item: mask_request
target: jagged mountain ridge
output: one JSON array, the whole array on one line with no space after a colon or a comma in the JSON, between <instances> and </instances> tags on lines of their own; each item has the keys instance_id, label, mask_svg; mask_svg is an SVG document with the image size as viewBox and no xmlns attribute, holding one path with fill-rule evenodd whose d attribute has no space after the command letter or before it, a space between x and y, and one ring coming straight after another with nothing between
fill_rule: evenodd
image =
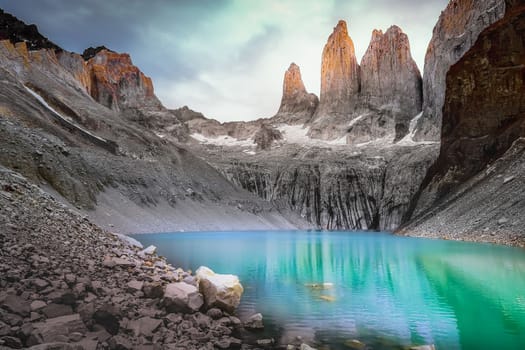
<instances>
[{"instance_id":1,"label":"jagged mountain ridge","mask_svg":"<svg viewBox=\"0 0 525 350\"><path fill-rule=\"evenodd\" d=\"M274 206L241 189L235 187L205 162L181 146L178 127L184 126L173 113L162 106L140 70L133 65L128 55L113 53L103 50L87 61L79 54L49 49L29 50L30 43L24 41L14 44L6 40L0 42L0 73L2 84L0 92L0 164L19 172L66 202L82 210L100 225L123 232L141 232L208 229L232 229L236 227L256 228L297 227L292 221L293 213L289 213L286 220ZM91 90L94 85L115 96L110 104ZM113 71L103 65L111 61ZM303 225L299 218L296 225Z\"/></svg>"}]
</instances>

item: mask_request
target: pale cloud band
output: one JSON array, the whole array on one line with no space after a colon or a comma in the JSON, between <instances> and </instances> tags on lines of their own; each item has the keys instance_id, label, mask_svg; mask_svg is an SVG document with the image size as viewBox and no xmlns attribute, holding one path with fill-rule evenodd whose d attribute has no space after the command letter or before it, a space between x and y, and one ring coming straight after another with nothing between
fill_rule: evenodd
<instances>
[{"instance_id":1,"label":"pale cloud band","mask_svg":"<svg viewBox=\"0 0 525 350\"><path fill-rule=\"evenodd\" d=\"M349 32L355 43L358 60L365 53L373 28L386 30L391 24L397 24L409 35L414 58L422 71L425 52L438 16L447 4L447 0L422 1L418 0L332 0L324 1L302 0L281 1L277 0L252 1L242 0L154 0L150 1L128 0L16 0L0 0L0 6L25 21L38 24L41 32L67 50L80 52L88 46L105 45L117 51L130 53L136 65L153 78L157 94L166 106L173 108L186 105L220 121L252 119L273 116L279 107L283 74L290 63L295 62L300 66L305 84L309 91L318 94L320 81L320 67L322 48L337 21L342 18L348 22Z\"/></svg>"}]
</instances>

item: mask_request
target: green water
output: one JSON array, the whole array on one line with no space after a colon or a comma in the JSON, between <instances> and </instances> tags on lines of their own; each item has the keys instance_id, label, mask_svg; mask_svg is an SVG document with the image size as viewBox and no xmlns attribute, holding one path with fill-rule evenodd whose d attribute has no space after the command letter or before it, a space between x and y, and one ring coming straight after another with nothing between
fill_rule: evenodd
<instances>
[{"instance_id":1,"label":"green water","mask_svg":"<svg viewBox=\"0 0 525 350\"><path fill-rule=\"evenodd\" d=\"M398 349L412 345L435 344L437 349L525 349L525 250L492 245L398 237L374 233L278 231L274 232L224 232L135 235L145 246L152 244L174 265L193 270L204 264L219 273L232 273L240 276L245 291L238 313L241 318L259 311L264 315L269 332L283 343L291 342L298 334L305 340L327 345L332 349L343 348L344 340L359 339L374 349ZM327 289L311 288L312 283L331 283L332 287Z\"/></svg>"}]
</instances>

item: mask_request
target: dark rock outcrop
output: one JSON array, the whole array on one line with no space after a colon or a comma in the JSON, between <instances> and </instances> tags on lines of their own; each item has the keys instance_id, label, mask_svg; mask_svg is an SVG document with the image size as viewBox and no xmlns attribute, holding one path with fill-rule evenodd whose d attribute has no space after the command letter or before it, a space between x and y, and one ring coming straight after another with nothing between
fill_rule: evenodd
<instances>
[{"instance_id":1,"label":"dark rock outcrop","mask_svg":"<svg viewBox=\"0 0 525 350\"><path fill-rule=\"evenodd\" d=\"M191 109L187 106L184 106L178 109L170 110L177 118L179 120L186 123L187 122L191 120L197 119L201 119L203 120L207 119L202 113L195 111Z\"/></svg>"},{"instance_id":2,"label":"dark rock outcrop","mask_svg":"<svg viewBox=\"0 0 525 350\"><path fill-rule=\"evenodd\" d=\"M406 34L397 26L392 26L384 33L378 30L374 30L370 44L361 62L361 84L360 101L363 107L373 110L385 110L390 112L396 132L396 139L402 138L408 131L410 120L421 111L422 97L422 78L416 63L411 56L409 40Z\"/></svg>"},{"instance_id":3,"label":"dark rock outcrop","mask_svg":"<svg viewBox=\"0 0 525 350\"><path fill-rule=\"evenodd\" d=\"M86 61L87 61L95 56L100 52L104 50L109 52L116 53L104 46L99 46L97 47L90 47L84 50L84 51L82 54L82 58Z\"/></svg>"},{"instance_id":4,"label":"dark rock outcrop","mask_svg":"<svg viewBox=\"0 0 525 350\"><path fill-rule=\"evenodd\" d=\"M18 19L14 16L5 12L0 8L0 40L10 40L11 43L15 44L21 42L26 42L30 50L47 49L52 49L58 51L62 50L59 46L52 42L47 38L40 34L36 25L34 24L28 25Z\"/></svg>"},{"instance_id":5,"label":"dark rock outcrop","mask_svg":"<svg viewBox=\"0 0 525 350\"><path fill-rule=\"evenodd\" d=\"M455 226L466 231L493 227L498 220L493 215L507 215L518 207L523 200L523 190L516 191L513 198L507 197L505 188L510 188L522 175L519 170L523 161L519 154L523 148L523 142L518 139L525 137L525 41L525 1L508 1L505 17L484 30L472 47L448 72L443 113L442 144L439 158L427 175L414 218L429 231L438 229L434 226L425 224L425 219L432 223L436 214L446 213L458 201L464 202L470 199L472 204L466 204L464 217L451 217L449 223L462 221L461 225ZM484 182L494 181L496 171L499 167L506 175L500 175L499 186L503 195L495 194L490 200L478 202L482 197L477 188L487 187ZM481 215L471 212L474 208L485 211L490 206L495 210L489 215ZM509 172L512 162L516 170L514 175ZM520 217L515 225L523 224L522 215L517 215ZM499 213L498 208L506 208L507 213ZM490 186L486 191L494 192ZM491 217L492 223L486 221ZM507 222L501 221L500 226Z\"/></svg>"},{"instance_id":6,"label":"dark rock outcrop","mask_svg":"<svg viewBox=\"0 0 525 350\"><path fill-rule=\"evenodd\" d=\"M455 63L472 47L481 31L502 18L505 12L505 0L486 0L482 1L472 0L452 0L442 13L433 31L433 36L426 53L423 83L423 114L418 123L415 138L419 140L425 140L438 141L441 133L442 113L445 98L446 80L446 75L450 67Z\"/></svg>"},{"instance_id":7,"label":"dark rock outcrop","mask_svg":"<svg viewBox=\"0 0 525 350\"><path fill-rule=\"evenodd\" d=\"M301 75L300 68L293 62L285 73L283 84L283 94L278 112L271 120L278 123L295 124L303 124L311 119L319 103L319 100L315 94L309 94L306 90Z\"/></svg>"},{"instance_id":8,"label":"dark rock outcrop","mask_svg":"<svg viewBox=\"0 0 525 350\"><path fill-rule=\"evenodd\" d=\"M254 142L257 146L257 150L264 150L269 149L272 145L274 141L281 140L283 137L280 131L271 126L267 124L262 124L259 130L255 133L254 138Z\"/></svg>"}]
</instances>

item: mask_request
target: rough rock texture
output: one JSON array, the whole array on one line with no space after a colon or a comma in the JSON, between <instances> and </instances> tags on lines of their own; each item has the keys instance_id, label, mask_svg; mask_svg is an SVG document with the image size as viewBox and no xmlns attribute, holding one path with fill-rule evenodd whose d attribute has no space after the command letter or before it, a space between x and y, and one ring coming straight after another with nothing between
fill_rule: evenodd
<instances>
[{"instance_id":1,"label":"rough rock texture","mask_svg":"<svg viewBox=\"0 0 525 350\"><path fill-rule=\"evenodd\" d=\"M115 110L119 110L123 108L135 107L147 104L153 104L160 105L160 101L154 96L153 85L151 79L143 74L138 67L134 66L129 55L117 53L103 49L97 52L92 58L87 61L88 68L91 73L91 85L89 90L94 99L107 107Z\"/></svg>"},{"instance_id":2,"label":"rough rock texture","mask_svg":"<svg viewBox=\"0 0 525 350\"><path fill-rule=\"evenodd\" d=\"M202 113L191 110L188 106L184 106L182 107L171 111L177 118L183 122L187 122L194 119L206 119Z\"/></svg>"},{"instance_id":3,"label":"rough rock texture","mask_svg":"<svg viewBox=\"0 0 525 350\"><path fill-rule=\"evenodd\" d=\"M318 97L314 94L310 94L307 92L301 77L300 68L293 62L285 73L283 84L283 94L278 112L272 119L275 122L290 124L303 124L311 119L319 103Z\"/></svg>"},{"instance_id":4,"label":"rough rock texture","mask_svg":"<svg viewBox=\"0 0 525 350\"><path fill-rule=\"evenodd\" d=\"M0 93L0 164L18 171L76 207L88 211L98 223L108 228L117 225L122 232L145 232L205 228L212 230L232 228L237 225L248 227L255 223L258 229L264 229L259 224L264 222L263 226L278 227L286 221L271 205L246 192L234 187L215 170L176 143L169 129L151 127L134 118L137 114L152 111L141 107L117 111L109 109L94 101L85 88L89 78L83 58L79 55L63 52L57 55L53 50L28 51L26 43L12 44L6 40L0 42L0 78L2 82ZM162 108L158 119L153 115L148 120L162 120L163 115L174 120L174 115ZM274 212L260 222L256 217L265 216L268 210ZM139 212L142 220L137 219Z\"/></svg>"},{"instance_id":5,"label":"rough rock texture","mask_svg":"<svg viewBox=\"0 0 525 350\"><path fill-rule=\"evenodd\" d=\"M423 115L419 120L416 135L416 140L427 140L438 141L441 133L442 111L445 99L446 75L450 67L460 59L473 45L478 37L479 33L492 24L502 18L505 12L505 0L486 0L482 1L472 0L452 0L442 13L434 29L432 39L426 52L423 83Z\"/></svg>"},{"instance_id":6,"label":"rough rock texture","mask_svg":"<svg viewBox=\"0 0 525 350\"><path fill-rule=\"evenodd\" d=\"M274 142L282 139L283 137L280 131L271 126L267 124L262 124L259 130L255 133L254 138L254 143L257 144L257 150L265 150L270 148Z\"/></svg>"},{"instance_id":7,"label":"rough rock texture","mask_svg":"<svg viewBox=\"0 0 525 350\"><path fill-rule=\"evenodd\" d=\"M20 42L26 42L30 50L36 50L44 48L61 51L61 48L39 33L37 26L33 24L28 25L18 19L14 16L5 12L0 8L0 40L8 40L14 44Z\"/></svg>"},{"instance_id":8,"label":"rough rock texture","mask_svg":"<svg viewBox=\"0 0 525 350\"><path fill-rule=\"evenodd\" d=\"M341 113L347 114L352 111L353 103L359 91L359 66L355 54L355 50L353 42L348 33L346 22L341 20L334 29L327 42L323 50L321 72L321 87L319 107L317 113L317 117Z\"/></svg>"},{"instance_id":9,"label":"rough rock texture","mask_svg":"<svg viewBox=\"0 0 525 350\"><path fill-rule=\"evenodd\" d=\"M169 311L197 312L204 303L203 296L195 286L182 282L175 282L167 285L162 302L165 308Z\"/></svg>"},{"instance_id":10,"label":"rough rock texture","mask_svg":"<svg viewBox=\"0 0 525 350\"><path fill-rule=\"evenodd\" d=\"M207 309L215 307L232 314L240 303L242 295L244 291L243 287L240 283L238 277L234 275L224 274L219 274L204 266L202 266L197 269L195 275L198 281L200 291L204 297L204 304Z\"/></svg>"},{"instance_id":11,"label":"rough rock texture","mask_svg":"<svg viewBox=\"0 0 525 350\"><path fill-rule=\"evenodd\" d=\"M322 54L321 78L321 88L319 105L313 118L313 124L310 130L310 135L317 138L326 139L332 137L332 130L325 130L323 121L336 117L346 117L353 112L356 107L360 84L360 69L355 54L354 44L348 33L346 22L341 20L334 29L332 34L329 37Z\"/></svg>"},{"instance_id":12,"label":"rough rock texture","mask_svg":"<svg viewBox=\"0 0 525 350\"><path fill-rule=\"evenodd\" d=\"M283 147L247 158L230 152L226 158L223 151L215 155L209 154L205 157L233 183L260 196L266 200L288 207L319 228L328 229L369 229L394 230L398 228L410 205L412 199L433 160L434 146L405 147L385 149L363 149L350 152L346 149L304 148Z\"/></svg>"},{"instance_id":13,"label":"rough rock texture","mask_svg":"<svg viewBox=\"0 0 525 350\"><path fill-rule=\"evenodd\" d=\"M2 246L0 253L0 348L16 348L55 349L146 349L158 347L168 349L211 349L226 342L241 345L241 340L233 337L237 332L238 319L225 314L217 320L200 313L189 315L170 312L163 308L159 297L146 296L146 290L129 289L129 285L138 282L163 288L171 283L176 283L191 275L181 269L176 269L154 254L142 257L138 254L142 248L131 245L94 225L87 219L68 209L18 174L0 167L0 239Z\"/></svg>"},{"instance_id":14,"label":"rough rock texture","mask_svg":"<svg viewBox=\"0 0 525 350\"><path fill-rule=\"evenodd\" d=\"M362 106L374 110L386 110L390 112L392 120L396 133L395 139L399 140L408 133L410 120L421 111L422 99L422 78L416 63L411 56L409 40L406 34L397 26L392 26L384 33L378 30L374 30L370 44L361 62L361 86L360 99Z\"/></svg>"},{"instance_id":15,"label":"rough rock texture","mask_svg":"<svg viewBox=\"0 0 525 350\"><path fill-rule=\"evenodd\" d=\"M513 212L519 213L523 208L523 191L517 189L511 197L508 189L515 189L521 178L523 141L514 142L525 135L525 32L525 2L519 1L513 5L509 1L504 18L483 31L474 45L448 72L443 118L442 141L440 155L427 176L415 216L425 230L442 232L438 226L429 225L434 222L433 215L445 216L457 211L457 202L465 203L464 214L446 220L447 224L458 223L450 233L462 232L465 236L475 231L491 231L497 223L496 233L502 231L507 234L523 224L523 215L511 216ZM494 193L493 197L480 194L480 188L484 188L487 193ZM509 167L511 163L515 165L514 171ZM508 217L509 223L505 220L499 220L503 217ZM493 186L487 186L487 182L492 182ZM490 214L485 212L489 209L493 210ZM505 154L504 158L496 160ZM470 199L471 203L465 204Z\"/></svg>"}]
</instances>

